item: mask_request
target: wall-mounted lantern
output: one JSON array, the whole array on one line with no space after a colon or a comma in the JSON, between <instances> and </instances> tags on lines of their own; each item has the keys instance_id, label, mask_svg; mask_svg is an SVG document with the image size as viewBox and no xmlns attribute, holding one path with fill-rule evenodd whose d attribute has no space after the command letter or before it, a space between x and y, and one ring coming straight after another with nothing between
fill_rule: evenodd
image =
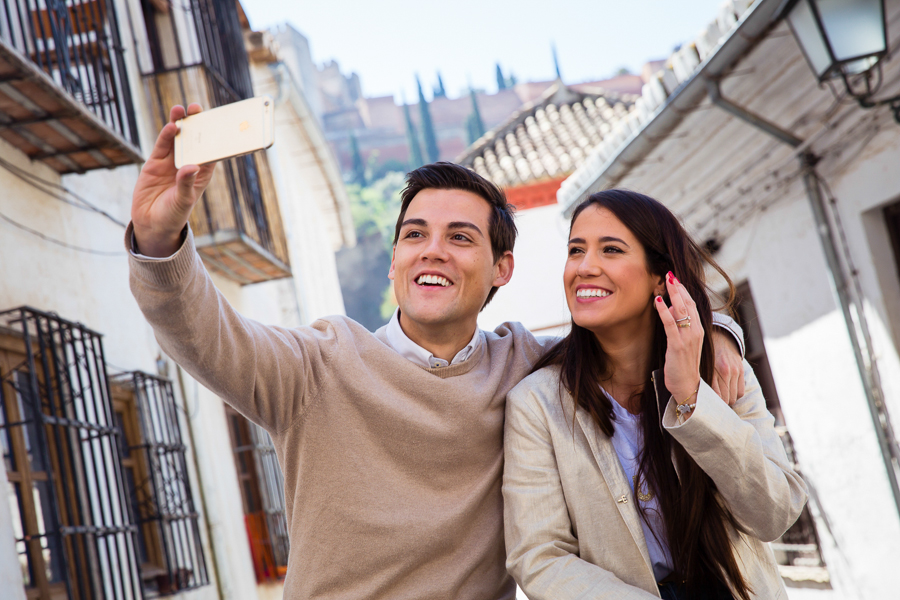
<instances>
[{"instance_id":1,"label":"wall-mounted lantern","mask_svg":"<svg viewBox=\"0 0 900 600\"><path fill-rule=\"evenodd\" d=\"M862 107L869 108L886 104L891 106L896 120L900 123L900 95L890 99L872 100L882 84L881 61L888 53L887 31L884 0L794 0L786 7L786 19L819 83L836 78L843 80L848 94L857 100Z\"/></svg>"}]
</instances>

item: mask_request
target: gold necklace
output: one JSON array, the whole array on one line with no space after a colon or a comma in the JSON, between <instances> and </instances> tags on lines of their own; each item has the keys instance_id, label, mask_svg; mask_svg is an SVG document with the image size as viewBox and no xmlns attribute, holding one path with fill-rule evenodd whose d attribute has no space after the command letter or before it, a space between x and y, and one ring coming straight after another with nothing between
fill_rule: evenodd
<instances>
[{"instance_id":1,"label":"gold necklace","mask_svg":"<svg viewBox=\"0 0 900 600\"><path fill-rule=\"evenodd\" d=\"M651 500L654 496L651 490L645 494L641 492L640 487L637 480L637 475L632 476L634 487L635 494L639 501L643 502L647 502Z\"/></svg>"}]
</instances>

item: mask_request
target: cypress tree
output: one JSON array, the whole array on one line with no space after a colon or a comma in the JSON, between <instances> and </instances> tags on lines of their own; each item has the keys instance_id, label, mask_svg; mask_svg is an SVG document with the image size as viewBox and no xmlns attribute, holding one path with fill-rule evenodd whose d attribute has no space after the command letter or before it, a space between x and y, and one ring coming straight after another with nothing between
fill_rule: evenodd
<instances>
[{"instance_id":1,"label":"cypress tree","mask_svg":"<svg viewBox=\"0 0 900 600\"><path fill-rule=\"evenodd\" d=\"M496 78L498 86L498 91L506 89L507 85L506 84L506 80L503 74L501 67L498 62L496 65Z\"/></svg>"},{"instance_id":2,"label":"cypress tree","mask_svg":"<svg viewBox=\"0 0 900 600\"><path fill-rule=\"evenodd\" d=\"M442 78L440 72L437 72L437 85L434 90L434 98L441 97L446 97L446 92Z\"/></svg>"},{"instance_id":3,"label":"cypress tree","mask_svg":"<svg viewBox=\"0 0 900 600\"><path fill-rule=\"evenodd\" d=\"M471 133L474 137L473 141L478 139L485 134L485 127L481 116L477 101L477 96L474 90L470 88L470 97L472 106L471 121Z\"/></svg>"},{"instance_id":4,"label":"cypress tree","mask_svg":"<svg viewBox=\"0 0 900 600\"><path fill-rule=\"evenodd\" d=\"M424 164L421 148L416 130L411 118L409 107L404 101L403 106L406 128L407 143L409 148L409 163L410 170L416 169Z\"/></svg>"},{"instance_id":5,"label":"cypress tree","mask_svg":"<svg viewBox=\"0 0 900 600\"><path fill-rule=\"evenodd\" d=\"M364 163L360 153L358 141L355 135L351 133L350 139L353 177L353 182L363 186L367 185Z\"/></svg>"},{"instance_id":6,"label":"cypress tree","mask_svg":"<svg viewBox=\"0 0 900 600\"><path fill-rule=\"evenodd\" d=\"M418 90L419 99L420 117L425 153L429 162L432 163L439 160L439 150L429 108L423 92L420 80L417 75L416 79Z\"/></svg>"},{"instance_id":7,"label":"cypress tree","mask_svg":"<svg viewBox=\"0 0 900 600\"><path fill-rule=\"evenodd\" d=\"M474 115L470 113L467 117L465 122L467 138L467 145L470 146L480 137L477 134L477 127L474 121Z\"/></svg>"},{"instance_id":8,"label":"cypress tree","mask_svg":"<svg viewBox=\"0 0 900 600\"><path fill-rule=\"evenodd\" d=\"M562 79L557 53L555 44L552 44L551 49L552 47L552 54L554 65L556 76L556 78L560 80Z\"/></svg>"}]
</instances>

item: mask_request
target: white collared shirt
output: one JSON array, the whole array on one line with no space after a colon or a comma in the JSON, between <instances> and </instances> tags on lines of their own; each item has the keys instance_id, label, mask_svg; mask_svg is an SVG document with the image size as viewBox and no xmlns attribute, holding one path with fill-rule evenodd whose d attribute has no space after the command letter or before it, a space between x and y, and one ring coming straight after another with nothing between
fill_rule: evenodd
<instances>
[{"instance_id":1,"label":"white collared shirt","mask_svg":"<svg viewBox=\"0 0 900 600\"><path fill-rule=\"evenodd\" d=\"M461 363L470 358L484 342L484 333L477 327L471 340L463 349L458 352L450 362L437 357L411 340L401 328L399 320L399 308L397 308L387 326L386 333L388 341L393 349L405 358L420 366L427 368L444 367Z\"/></svg>"}]
</instances>

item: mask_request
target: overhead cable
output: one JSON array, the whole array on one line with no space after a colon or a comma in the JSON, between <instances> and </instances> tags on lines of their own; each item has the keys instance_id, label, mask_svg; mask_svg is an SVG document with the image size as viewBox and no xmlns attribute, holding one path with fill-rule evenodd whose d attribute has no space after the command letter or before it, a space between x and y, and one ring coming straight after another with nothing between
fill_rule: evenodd
<instances>
[{"instance_id":1,"label":"overhead cable","mask_svg":"<svg viewBox=\"0 0 900 600\"><path fill-rule=\"evenodd\" d=\"M103 251L91 249L73 245L51 237L24 225L14 220L0 212L0 219L19 229L36 236L46 241L71 250L101 256L117 257L126 255L124 251Z\"/></svg>"}]
</instances>

